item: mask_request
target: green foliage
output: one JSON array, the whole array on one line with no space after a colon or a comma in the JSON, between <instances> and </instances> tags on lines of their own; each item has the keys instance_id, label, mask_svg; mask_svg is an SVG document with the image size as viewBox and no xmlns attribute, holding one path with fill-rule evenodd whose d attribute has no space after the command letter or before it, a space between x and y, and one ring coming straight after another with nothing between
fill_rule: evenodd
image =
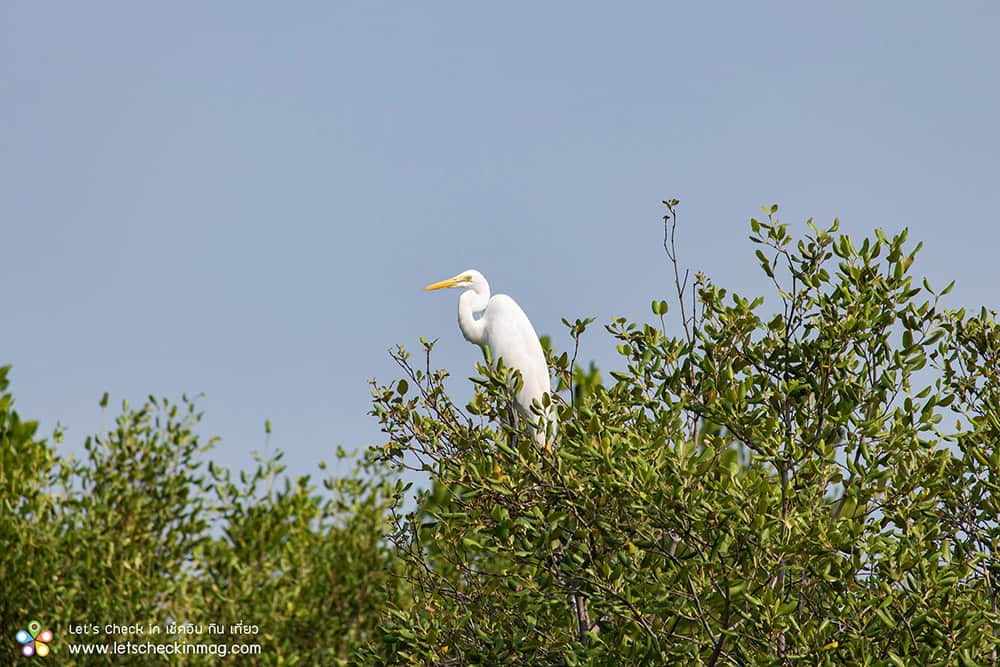
<instances>
[{"instance_id":1,"label":"green foliage","mask_svg":"<svg viewBox=\"0 0 1000 667\"><path fill-rule=\"evenodd\" d=\"M218 655L180 655L72 656L68 644L108 645L114 641L201 644L260 645L259 655L237 657L239 664L295 665L346 664L353 649L378 636L379 613L390 601L405 609L397 560L385 543L387 512L400 498L403 488L382 471L368 467L343 478L325 478L323 495L306 476L289 480L279 462L282 454L258 459L257 469L233 482L230 471L203 460L213 441L204 444L195 431L201 415L187 398L180 405L152 397L138 410L125 404L110 432L86 440L84 459L60 458L46 442L35 438L35 424L19 421L8 393L0 395L0 494L5 509L0 516L0 627L5 628L0 646L0 664L15 664L19 650L13 633L36 617L57 634L50 655L60 664L216 664ZM147 629L144 635L104 630L105 624L137 624ZM101 626L99 632L71 636L67 629L76 624ZM195 632L172 631L171 625L193 624ZM6 390L6 368L0 370L0 391ZM160 625L162 634L148 635L150 625ZM225 630L211 631L211 622Z\"/></svg>"},{"instance_id":2,"label":"green foliage","mask_svg":"<svg viewBox=\"0 0 1000 667\"><path fill-rule=\"evenodd\" d=\"M2 366L0 370L0 504L0 581L4 582L0 595L0 624L4 635L0 648L0 662L13 665L16 658L13 635L17 629L15 619L27 619L22 612L26 601L42 599L40 593L52 575L48 565L57 548L57 537L48 531L32 529L36 525L45 525L52 515L54 500L46 491L55 461L53 451L36 437L37 423L22 420L13 408L13 397L8 391L9 382L7 378L10 366Z\"/></svg>"},{"instance_id":3,"label":"green foliage","mask_svg":"<svg viewBox=\"0 0 1000 667\"><path fill-rule=\"evenodd\" d=\"M495 369L481 366L475 396L465 408L452 403L443 386L446 371L431 371L429 343L419 368L402 348L393 354L406 379L374 387L375 409L389 440L379 453L384 460L428 474L433 486L418 496L416 511L397 518L392 542L407 566L413 602L388 612L382 637L358 655L369 662L403 664L995 664L998 645L998 483L1000 476L999 330L993 312L946 311L928 283L915 286L910 272L917 250L906 247L906 232L890 238L880 231L857 245L834 226L794 239L771 206L750 228L762 270L772 280L777 300L765 310L764 300L731 293L699 275L686 305L686 280L676 271L681 320L675 336L667 332L665 300L651 304L658 326L615 319L608 325L623 363L607 387L575 365L580 339L592 321L565 322L575 342L572 355L547 351L561 388L576 387L568 403L557 398L559 425L553 456L537 449L528 436L501 418L510 400L507 379ZM669 225L666 248L677 266ZM953 429L942 426L947 415L959 418ZM677 201L670 201L667 222L675 219Z\"/></svg>"},{"instance_id":4,"label":"green foliage","mask_svg":"<svg viewBox=\"0 0 1000 667\"><path fill-rule=\"evenodd\" d=\"M229 471L212 466L218 513L225 527L222 536L212 540L201 550L197 599L203 601L187 615L196 618L261 619L260 643L264 646L263 664L313 665L346 663L352 650L378 634L378 615L390 600L404 607L394 554L385 546L386 515L402 494L402 485L370 474L325 480L324 485L331 497L320 497L306 475L292 482L285 476L277 458L261 462L254 475L238 486L231 481ZM272 483L282 478L281 489L271 490Z\"/></svg>"}]
</instances>

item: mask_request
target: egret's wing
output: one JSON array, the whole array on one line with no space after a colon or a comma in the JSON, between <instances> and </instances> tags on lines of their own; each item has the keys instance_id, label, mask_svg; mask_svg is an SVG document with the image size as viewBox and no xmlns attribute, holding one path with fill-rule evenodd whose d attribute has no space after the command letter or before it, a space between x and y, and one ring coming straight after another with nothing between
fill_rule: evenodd
<instances>
[{"instance_id":1,"label":"egret's wing","mask_svg":"<svg viewBox=\"0 0 1000 667\"><path fill-rule=\"evenodd\" d=\"M488 341L494 360L502 358L506 366L520 371L522 378L522 388L517 397L518 408L526 416L530 415L530 405L533 400L539 400L544 393L552 391L549 372L538 336L530 321L516 302L506 295L496 295L490 301L484 316L487 321L487 331Z\"/></svg>"}]
</instances>

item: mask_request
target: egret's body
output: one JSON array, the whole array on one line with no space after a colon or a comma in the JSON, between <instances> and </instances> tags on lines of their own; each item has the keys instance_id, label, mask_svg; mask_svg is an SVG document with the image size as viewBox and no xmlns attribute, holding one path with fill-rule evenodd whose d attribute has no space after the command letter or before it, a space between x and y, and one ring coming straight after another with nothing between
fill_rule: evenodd
<instances>
[{"instance_id":1,"label":"egret's body","mask_svg":"<svg viewBox=\"0 0 1000 667\"><path fill-rule=\"evenodd\" d=\"M531 407L534 401L541 402L543 394L551 392L550 376L541 344L532 324L518 304L509 296L501 294L491 296L488 282L480 272L469 269L452 278L427 286L427 290L456 287L465 289L459 299L458 316L459 326L466 340L479 346L488 348L494 361L502 359L506 367L520 371L522 385L515 397L515 406L520 417L532 425L537 442L545 442L545 421L553 422L553 411L542 408L543 422Z\"/></svg>"}]
</instances>

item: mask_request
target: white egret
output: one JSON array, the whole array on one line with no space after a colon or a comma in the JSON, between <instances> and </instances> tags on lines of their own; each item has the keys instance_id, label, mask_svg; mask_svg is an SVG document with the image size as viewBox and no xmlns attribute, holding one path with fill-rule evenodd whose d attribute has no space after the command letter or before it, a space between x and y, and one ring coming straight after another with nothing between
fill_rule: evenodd
<instances>
[{"instance_id":1,"label":"white egret","mask_svg":"<svg viewBox=\"0 0 1000 667\"><path fill-rule=\"evenodd\" d=\"M459 326L466 340L481 347L488 347L493 360L503 359L505 366L520 371L522 385L515 397L515 407L520 417L529 423L539 444L545 443L545 421L554 422L554 410L542 408L543 422L531 409L533 401L541 401L543 394L551 392L549 371L538 336L525 313L511 297L503 294L491 295L488 282L479 271L469 269L451 278L427 286L424 290L436 290L444 288L465 288L459 299L458 316Z\"/></svg>"}]
</instances>

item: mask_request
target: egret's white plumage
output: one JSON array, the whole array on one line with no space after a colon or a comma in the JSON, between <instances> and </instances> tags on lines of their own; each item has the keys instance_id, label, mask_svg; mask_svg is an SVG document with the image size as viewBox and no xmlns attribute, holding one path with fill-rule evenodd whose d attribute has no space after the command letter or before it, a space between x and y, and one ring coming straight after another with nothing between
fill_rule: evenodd
<instances>
[{"instance_id":1,"label":"egret's white plumage","mask_svg":"<svg viewBox=\"0 0 1000 667\"><path fill-rule=\"evenodd\" d=\"M461 288L465 289L459 298L458 317L459 326L466 340L482 347L488 347L494 360L503 359L505 366L520 371L522 386L515 397L515 406L520 417L531 424L538 442L545 443L545 425L531 409L532 401L541 401L543 394L551 392L550 376L540 341L531 323L521 308L511 297L501 294L491 296L488 282L479 271L469 269L449 279L429 285L424 289ZM542 409L542 413L549 422L554 421L554 411Z\"/></svg>"}]
</instances>

